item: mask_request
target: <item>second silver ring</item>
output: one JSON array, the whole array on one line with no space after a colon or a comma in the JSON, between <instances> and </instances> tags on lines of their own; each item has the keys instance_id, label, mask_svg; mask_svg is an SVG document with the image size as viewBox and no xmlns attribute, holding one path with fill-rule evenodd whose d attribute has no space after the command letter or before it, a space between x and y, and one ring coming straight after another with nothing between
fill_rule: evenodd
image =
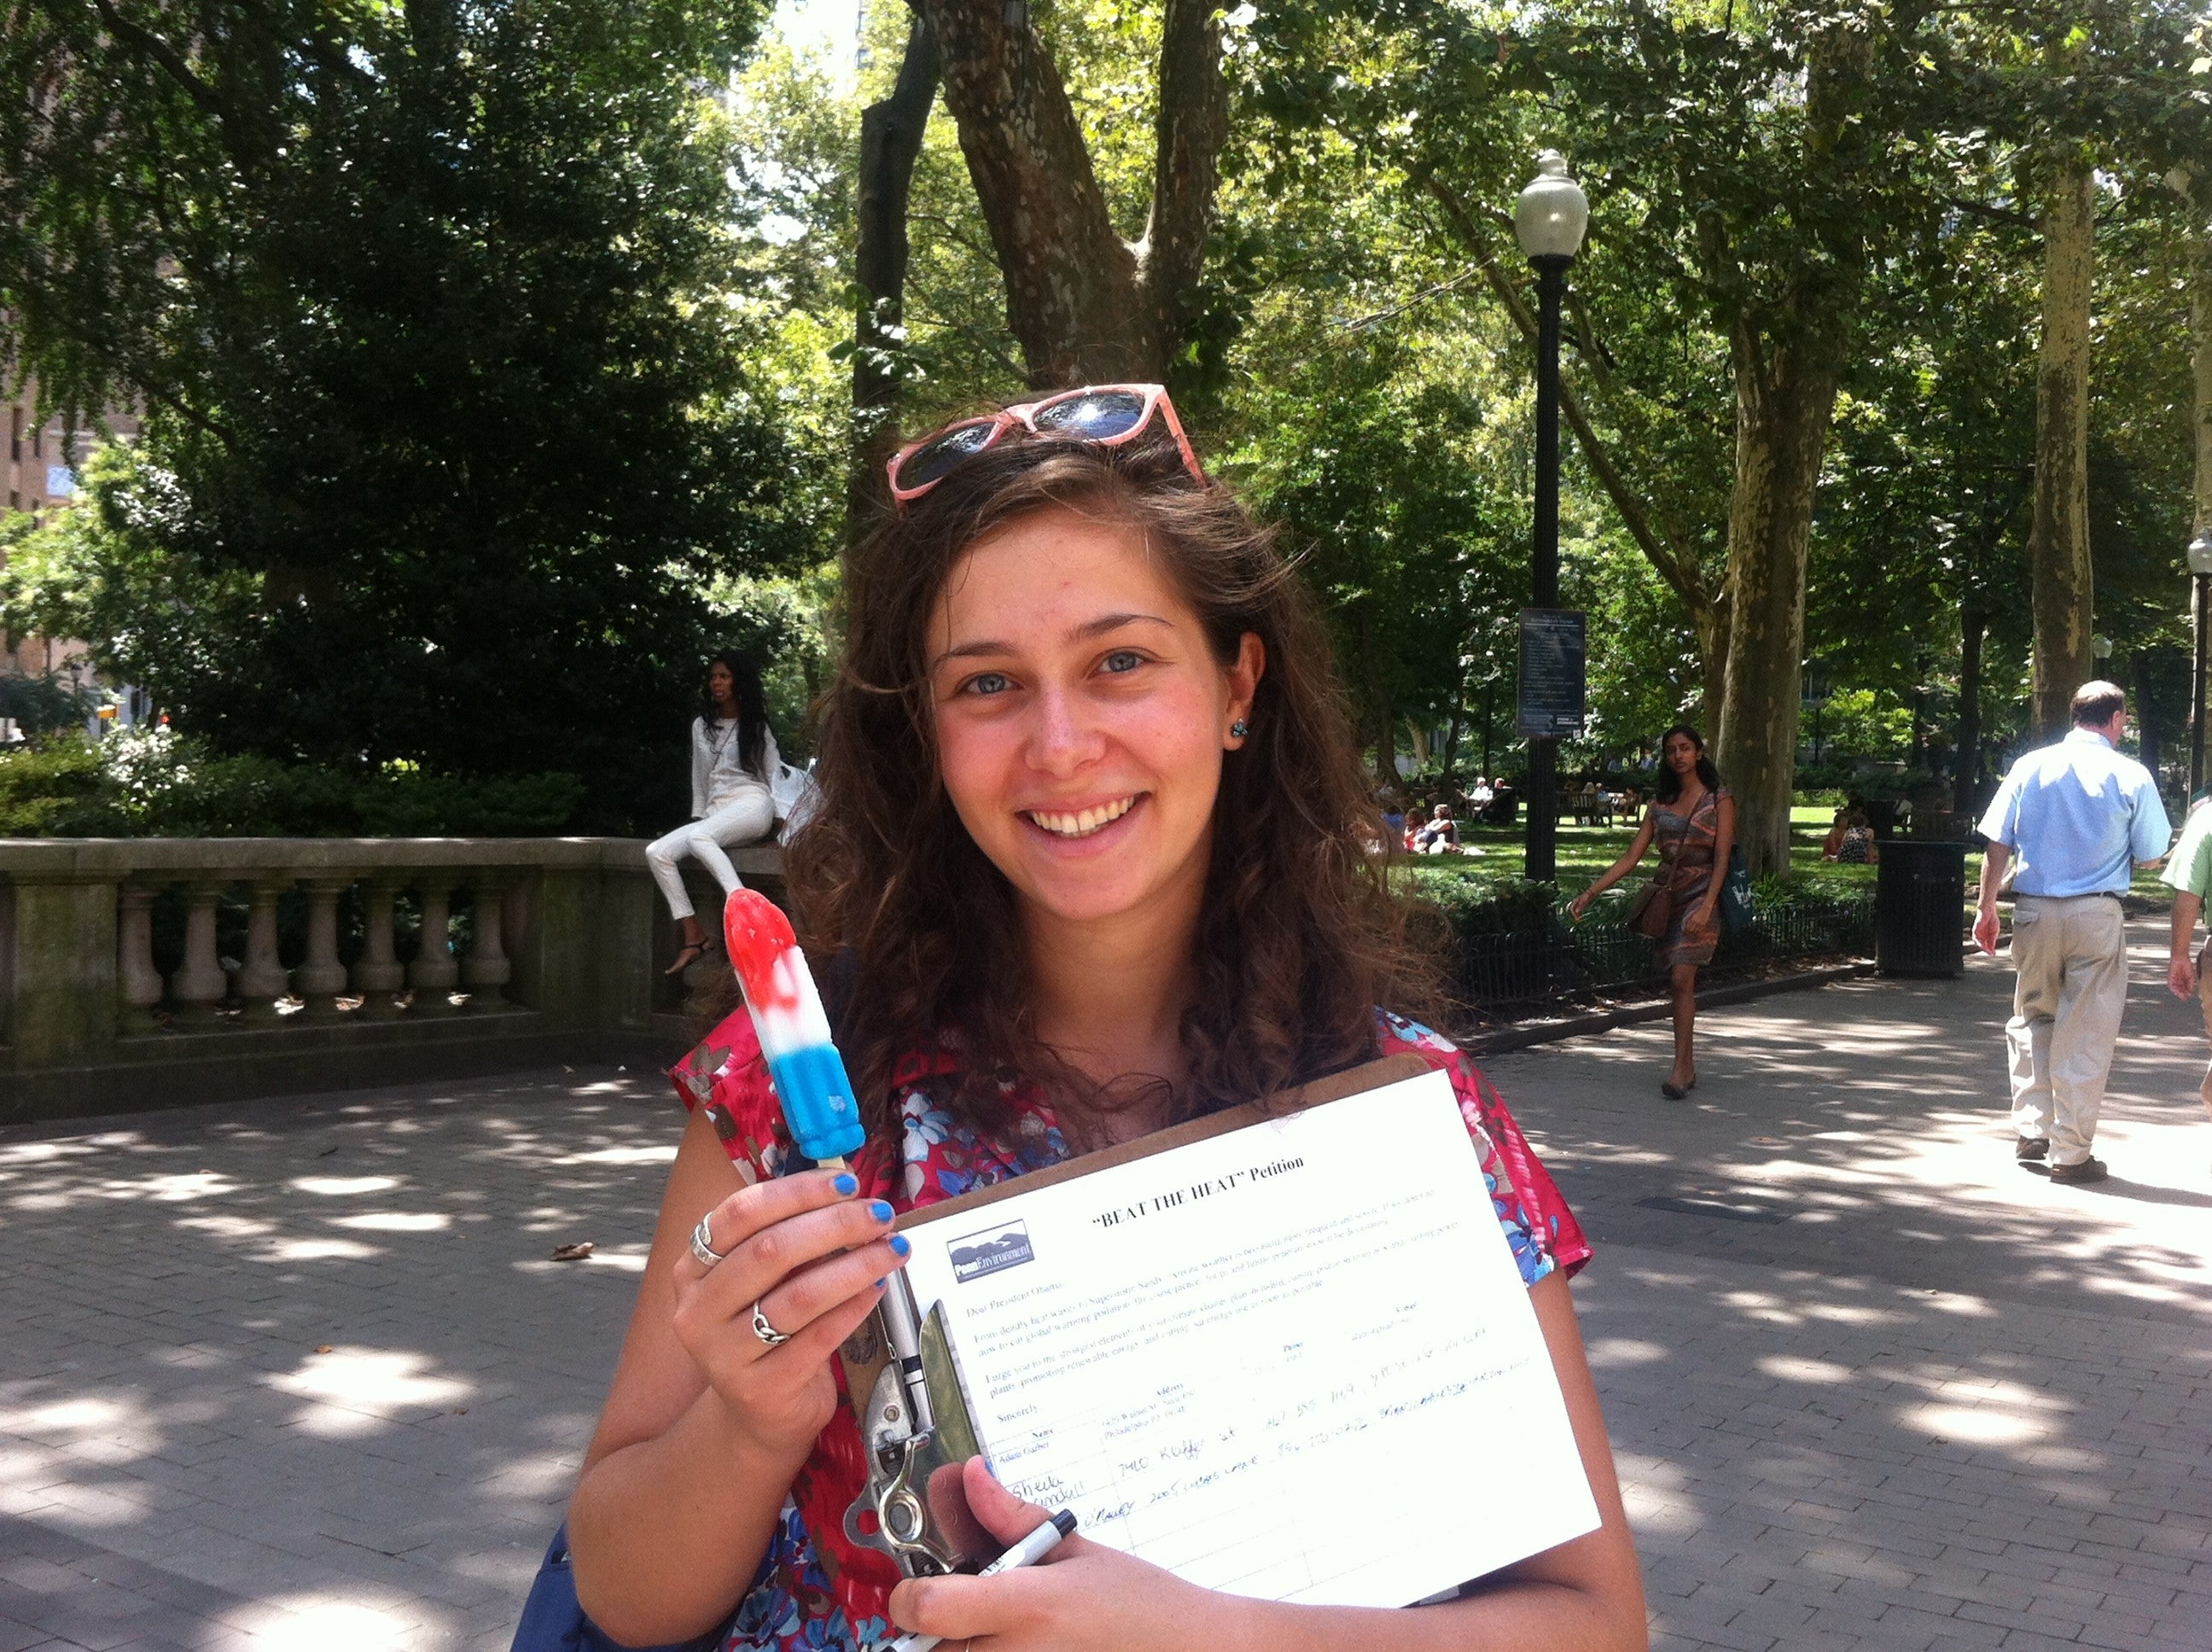
<instances>
[{"instance_id":1,"label":"second silver ring","mask_svg":"<svg viewBox=\"0 0 2212 1652\"><path fill-rule=\"evenodd\" d=\"M757 1339L768 1347L774 1348L789 1341L789 1334L776 1330L765 1317L761 1303L757 1301L750 1310L751 1327Z\"/></svg>"}]
</instances>

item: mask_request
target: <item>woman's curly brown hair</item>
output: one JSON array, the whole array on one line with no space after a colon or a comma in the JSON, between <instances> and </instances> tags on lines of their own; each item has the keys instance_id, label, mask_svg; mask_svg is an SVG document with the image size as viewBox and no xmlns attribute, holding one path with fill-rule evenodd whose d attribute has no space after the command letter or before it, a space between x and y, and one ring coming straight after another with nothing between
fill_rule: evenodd
<instances>
[{"instance_id":1,"label":"woman's curly brown hair","mask_svg":"<svg viewBox=\"0 0 2212 1652\"><path fill-rule=\"evenodd\" d=\"M1014 1073L1096 1102L1097 1093L1036 1038L1013 890L966 833L939 777L926 629L942 588L967 547L1022 516L1057 508L1133 529L1200 617L1218 661L1234 663L1244 633L1258 634L1267 658L1242 749L1224 752L1206 896L1195 944L1199 990L1181 1025L1188 1078L1170 1099L1170 1118L1197 1116L1355 1064L1376 1053L1375 1007L1423 1014L1433 1002L1432 973L1405 948L1373 854L1376 822L1320 621L1267 529L1255 523L1225 487L1190 479L1173 444L1161 438L1111 448L1062 440L1010 440L969 459L848 553L843 571L843 657L818 712L819 805L788 847L787 881L802 937L811 950L851 949L851 993L838 1036L873 1133L893 1129L894 1073L902 1059L950 1037L961 1053L962 1082L948 1100L986 1131L1005 1121L999 1081Z\"/></svg>"}]
</instances>

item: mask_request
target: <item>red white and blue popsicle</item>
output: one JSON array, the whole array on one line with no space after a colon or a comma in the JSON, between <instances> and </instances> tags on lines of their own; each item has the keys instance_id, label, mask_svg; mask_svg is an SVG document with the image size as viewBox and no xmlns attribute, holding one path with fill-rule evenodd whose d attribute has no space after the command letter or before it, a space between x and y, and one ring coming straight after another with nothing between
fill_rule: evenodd
<instances>
[{"instance_id":1,"label":"red white and blue popsicle","mask_svg":"<svg viewBox=\"0 0 2212 1652\"><path fill-rule=\"evenodd\" d=\"M780 908L757 892L741 888L729 895L724 914L726 944L792 1138L801 1153L822 1165L844 1169L848 1156L859 1151L866 1139L852 1084L834 1042L819 995L789 920Z\"/></svg>"}]
</instances>

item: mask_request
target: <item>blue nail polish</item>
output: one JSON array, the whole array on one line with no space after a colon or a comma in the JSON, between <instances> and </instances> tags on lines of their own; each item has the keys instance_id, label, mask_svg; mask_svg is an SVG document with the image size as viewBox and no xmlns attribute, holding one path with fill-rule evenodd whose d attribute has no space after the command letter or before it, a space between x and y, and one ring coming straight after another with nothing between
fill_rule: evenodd
<instances>
[{"instance_id":1,"label":"blue nail polish","mask_svg":"<svg viewBox=\"0 0 2212 1652\"><path fill-rule=\"evenodd\" d=\"M849 1173L840 1173L832 1184L836 1192L842 1196L852 1196L859 1191L857 1179Z\"/></svg>"},{"instance_id":2,"label":"blue nail polish","mask_svg":"<svg viewBox=\"0 0 2212 1652\"><path fill-rule=\"evenodd\" d=\"M890 1240L890 1247L896 1254L902 1258L909 1254L912 1248L910 1241L904 1236L894 1234Z\"/></svg>"},{"instance_id":3,"label":"blue nail polish","mask_svg":"<svg viewBox=\"0 0 2212 1652\"><path fill-rule=\"evenodd\" d=\"M893 1208L888 1202L878 1200L873 1203L871 1207L872 1214L878 1222L889 1223L894 1219L895 1214Z\"/></svg>"}]
</instances>

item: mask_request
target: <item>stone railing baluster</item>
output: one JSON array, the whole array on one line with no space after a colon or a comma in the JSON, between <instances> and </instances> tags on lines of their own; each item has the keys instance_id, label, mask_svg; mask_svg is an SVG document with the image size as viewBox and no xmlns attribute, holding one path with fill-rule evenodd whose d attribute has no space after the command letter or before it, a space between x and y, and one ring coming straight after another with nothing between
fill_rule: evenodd
<instances>
[{"instance_id":1,"label":"stone railing baluster","mask_svg":"<svg viewBox=\"0 0 2212 1652\"><path fill-rule=\"evenodd\" d=\"M218 956L216 930L218 905L228 884L222 879L199 878L186 884L187 910L184 959L172 982L172 993L183 1018L198 1022L210 1021L228 990L228 981Z\"/></svg>"},{"instance_id":2,"label":"stone railing baluster","mask_svg":"<svg viewBox=\"0 0 2212 1652\"><path fill-rule=\"evenodd\" d=\"M256 876L251 883L246 958L235 978L235 990L245 1005L245 1018L254 1023L274 1023L281 1017L276 1001L290 991L289 977L279 957L277 916L279 899L295 881L289 873L273 872Z\"/></svg>"},{"instance_id":3,"label":"stone railing baluster","mask_svg":"<svg viewBox=\"0 0 2212 1652\"><path fill-rule=\"evenodd\" d=\"M337 946L337 907L339 899L353 881L349 875L311 876L301 880L308 904L308 926L306 956L294 974L294 984L307 1006L303 1012L322 1017L337 1014L336 997L347 986L347 971L338 958Z\"/></svg>"},{"instance_id":4,"label":"stone railing baluster","mask_svg":"<svg viewBox=\"0 0 2212 1652\"><path fill-rule=\"evenodd\" d=\"M126 1035L148 1031L153 1027L153 1014L165 994L165 983L153 957L152 907L156 891L148 884L125 882L118 888L118 996L123 1009L123 1030Z\"/></svg>"},{"instance_id":5,"label":"stone railing baluster","mask_svg":"<svg viewBox=\"0 0 2212 1652\"><path fill-rule=\"evenodd\" d=\"M478 1010L502 1008L506 1002L501 991L513 976L512 966L503 949L503 890L499 884L480 873L471 881L473 901L471 949L460 964L460 981L471 992L470 1007Z\"/></svg>"},{"instance_id":6,"label":"stone railing baluster","mask_svg":"<svg viewBox=\"0 0 2212 1652\"><path fill-rule=\"evenodd\" d=\"M459 970L450 947L450 875L434 869L426 871L420 889L422 915L420 945L416 959L408 966L407 979L415 993L413 1013L420 1014L452 1013L450 994L459 981Z\"/></svg>"},{"instance_id":7,"label":"stone railing baluster","mask_svg":"<svg viewBox=\"0 0 2212 1652\"><path fill-rule=\"evenodd\" d=\"M394 996L405 981L405 968L396 957L393 941L393 903L400 885L389 876L365 879L362 886L364 923L364 951L352 968L351 986L363 999L360 1014L372 1019L389 1019L400 1012Z\"/></svg>"},{"instance_id":8,"label":"stone railing baluster","mask_svg":"<svg viewBox=\"0 0 2212 1652\"><path fill-rule=\"evenodd\" d=\"M654 969L653 954L668 926L638 841L602 839L147 838L142 839L0 839L0 1126L109 1110L342 1087L373 1070L393 1081L553 1059L653 1061L678 1053L686 1036L673 987ZM422 894L422 943L410 968L393 933L394 903L409 909ZM776 888L781 852L760 847L735 852L746 883ZM486 1017L477 1032L451 1022L456 986ZM362 890L362 930L357 962L350 952L348 885ZM473 922L451 924L458 890L471 892ZM295 960L295 913L306 930L306 954ZM472 940L458 957L452 936L465 928Z\"/></svg>"}]
</instances>

